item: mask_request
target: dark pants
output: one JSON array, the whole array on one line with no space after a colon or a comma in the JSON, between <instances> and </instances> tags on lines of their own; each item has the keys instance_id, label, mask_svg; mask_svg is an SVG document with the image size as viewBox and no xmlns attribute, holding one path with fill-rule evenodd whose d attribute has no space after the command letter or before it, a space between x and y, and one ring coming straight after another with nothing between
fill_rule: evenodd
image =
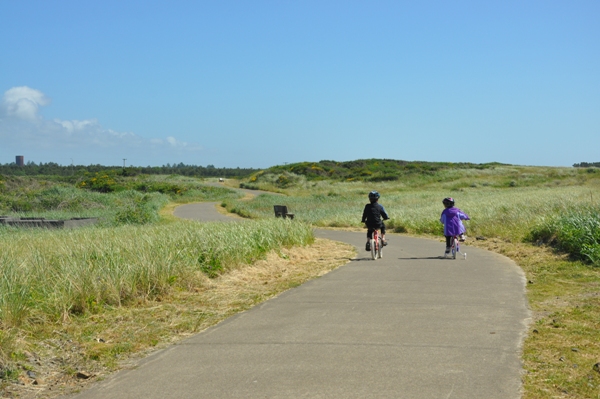
<instances>
[{"instance_id":1,"label":"dark pants","mask_svg":"<svg viewBox=\"0 0 600 399\"><path fill-rule=\"evenodd\" d=\"M445 236L446 240L446 246L447 248L451 247L452 243L452 240L454 236Z\"/></svg>"},{"instance_id":2,"label":"dark pants","mask_svg":"<svg viewBox=\"0 0 600 399\"><path fill-rule=\"evenodd\" d=\"M383 224L382 222L381 226L368 226L367 234L367 238L371 239L372 237L373 232L375 229L379 229L381 231L381 235L385 235L386 229L384 222Z\"/></svg>"}]
</instances>

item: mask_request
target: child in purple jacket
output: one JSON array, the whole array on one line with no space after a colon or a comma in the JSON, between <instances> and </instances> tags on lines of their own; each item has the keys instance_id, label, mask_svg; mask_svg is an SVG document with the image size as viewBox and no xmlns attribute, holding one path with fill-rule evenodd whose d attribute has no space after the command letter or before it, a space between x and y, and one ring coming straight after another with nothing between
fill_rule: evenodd
<instances>
[{"instance_id":1,"label":"child in purple jacket","mask_svg":"<svg viewBox=\"0 0 600 399\"><path fill-rule=\"evenodd\" d=\"M445 253L446 255L450 253L452 237L459 236L459 241L464 241L465 228L461 220L470 220L469 216L458 208L454 207L455 201L452 197L443 198L443 203L445 208L441 215L440 221L444 226L444 235L446 239L446 248Z\"/></svg>"}]
</instances>

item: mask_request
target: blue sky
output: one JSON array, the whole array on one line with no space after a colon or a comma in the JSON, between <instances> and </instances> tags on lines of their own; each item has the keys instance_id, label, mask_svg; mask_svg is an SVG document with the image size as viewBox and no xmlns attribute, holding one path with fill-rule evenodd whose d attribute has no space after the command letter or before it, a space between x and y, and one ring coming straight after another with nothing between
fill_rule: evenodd
<instances>
[{"instance_id":1,"label":"blue sky","mask_svg":"<svg viewBox=\"0 0 600 399\"><path fill-rule=\"evenodd\" d=\"M158 165L178 163L224 167L266 167L291 162L329 160L344 161L365 158L484 163L499 162L522 165L569 166L576 162L600 162L600 1L562 1L259 1L0 0L0 163L13 163L16 155L25 155L25 161L115 165Z\"/></svg>"}]
</instances>

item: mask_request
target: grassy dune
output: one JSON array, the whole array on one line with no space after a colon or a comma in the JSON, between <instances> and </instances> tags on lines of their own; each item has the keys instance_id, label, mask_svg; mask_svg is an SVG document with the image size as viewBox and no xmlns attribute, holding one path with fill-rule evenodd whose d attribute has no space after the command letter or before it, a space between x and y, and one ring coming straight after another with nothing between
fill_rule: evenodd
<instances>
[{"instance_id":1,"label":"grassy dune","mask_svg":"<svg viewBox=\"0 0 600 399\"><path fill-rule=\"evenodd\" d=\"M199 224L185 221L165 226L126 226L110 229L90 228L86 229L53 231L46 230L26 231L14 229L0 229L0 259L4 277L0 282L0 317L5 327L16 327L42 320L52 323L74 314L92 313L105 306L120 306L154 299L175 289L187 289L201 287L207 279L228 271L243 264L250 264L276 249L313 243L311 226L282 220L231 224Z\"/></svg>"},{"instance_id":2,"label":"grassy dune","mask_svg":"<svg viewBox=\"0 0 600 399\"><path fill-rule=\"evenodd\" d=\"M40 370L40 359L59 358L61 363L52 370L58 387L70 386L82 368L101 374L103 369L114 369L130 356L202 328L267 297L340 265L351 254L350 248L320 241L313 243L312 226L358 228L367 193L376 188L382 195L381 202L393 218L387 223L391 232L440 237L441 199L450 195L472 219L467 225L471 244L510 256L524 269L528 280L528 296L534 319L523 349L525 399L558 397L581 398L600 397L600 372L593 366L600 361L600 169L522 167L505 165L398 164L374 161L365 162L291 165L257 173L241 184L285 194L262 195L250 200L228 189L205 186L190 178L158 176L113 180L103 175L73 184L30 178L0 178L0 214L55 217L98 216L104 220L100 226L78 230L44 231L0 228L0 388L15 388L20 397L52 397L50 390L17 384L28 369ZM161 215L159 209L172 209L176 203L219 200L230 211L255 220L238 224L199 224ZM274 204L286 204L296 215L294 222L273 219ZM341 254L320 264L332 250Z\"/></svg>"},{"instance_id":3,"label":"grassy dune","mask_svg":"<svg viewBox=\"0 0 600 399\"><path fill-rule=\"evenodd\" d=\"M206 185L197 179L179 176L146 176L122 177L101 173L68 181L52 176L30 177L0 176L0 215L16 217L45 217L49 219L67 219L75 217L96 217L100 219L100 224L106 227L127 224L143 224L158 222L158 211L169 203L184 203L196 201L214 201L239 198L240 194L230 189Z\"/></svg>"},{"instance_id":4,"label":"grassy dune","mask_svg":"<svg viewBox=\"0 0 600 399\"><path fill-rule=\"evenodd\" d=\"M297 219L319 226L342 227L360 227L360 216L369 191L376 189L382 194L381 202L392 217L387 226L395 232L440 237L442 229L438 220L442 209L441 199L448 196L455 197L458 206L469 214L472 220L467 223L468 235L472 238L466 243L501 253L515 260L525 271L528 281L528 300L533 313L533 322L524 344L524 399L557 398L600 398L600 169L549 168L497 165L482 169L473 168L445 169L419 174L406 174L394 181L373 182L363 179L326 181L293 175L281 170L255 175L248 183L257 188L275 190L288 196L262 195L249 202L224 200L227 209L250 217L261 218L272 215L272 204L285 204L295 213ZM473 240L476 235L486 240Z\"/></svg>"},{"instance_id":5,"label":"grassy dune","mask_svg":"<svg viewBox=\"0 0 600 399\"><path fill-rule=\"evenodd\" d=\"M28 378L26 372L33 370L63 387L75 381L79 370L113 368L124 359L146 348L170 341L172 336L205 328L232 313L245 308L309 278L324 268L336 267L343 263L339 259L307 272L266 274L260 279L261 289L237 286L235 292L219 294L216 304L212 290L221 289L223 277L234 275L240 270L251 270L254 264L274 255L283 259L293 257L297 248L313 248L314 239L310 225L282 220L257 221L235 224L212 223L204 225L163 215L161 209L173 209L174 204L195 201L213 201L243 196L229 189L207 185L193 178L159 176L124 178L100 174L77 182L74 186L59 179L21 177L0 177L0 214L16 217L33 216L51 218L98 217L102 220L97 226L73 230L54 230L22 229L0 226L0 392L17 392L19 397L53 396L49 384ZM184 310L177 329L148 318L146 314L155 314L156 304L183 302L179 307L185 309L190 297L203 299L203 304L211 304L200 319L192 311ZM102 337L112 336L115 343L100 345L92 339L95 335ZM234 310L214 312L222 303ZM144 334L126 335L133 330L145 330ZM58 364L52 358L62 359Z\"/></svg>"},{"instance_id":6,"label":"grassy dune","mask_svg":"<svg viewBox=\"0 0 600 399\"><path fill-rule=\"evenodd\" d=\"M570 212L583 207L597 206L600 202L600 173L583 171L569 168L502 167L489 169L471 169L443 170L431 175L410 176L405 180L390 182L350 182L308 181L302 176L297 178L298 182L284 190L276 187L273 183L278 178L268 175L256 180L257 187L282 191L288 195L286 199L263 194L252 201L225 200L225 205L229 210L248 217L259 218L270 216L273 212L272 205L276 202L283 202L295 212L297 218L317 226L330 227L360 227L361 211L367 201L367 193L376 188L382 196L380 201L390 213L389 227L397 231L418 234L441 234L441 226L438 220L443 207L440 201L445 197L451 196L455 198L458 206L473 218L468 227L471 235L480 235L521 241L533 227L552 217Z\"/></svg>"},{"instance_id":7,"label":"grassy dune","mask_svg":"<svg viewBox=\"0 0 600 399\"><path fill-rule=\"evenodd\" d=\"M256 269L256 264L269 257L272 264L279 258L284 262L297 256L297 248L313 248L314 238L311 226L286 220L250 221L243 223L200 223L180 220L157 225L82 228L77 230L22 230L0 227L0 392L17 392L20 397L50 397L73 388L81 372L101 375L135 354L169 342L175 337L198 331L277 293L343 263L339 258L318 263L316 268L302 268L309 260L267 269L269 265ZM49 380L42 382L26 377L29 369ZM238 275L239 283L228 285L228 278ZM344 247L345 259L350 256L351 249ZM242 281L253 279L258 283L246 285ZM248 273L258 273L257 277L250 278Z\"/></svg>"}]
</instances>

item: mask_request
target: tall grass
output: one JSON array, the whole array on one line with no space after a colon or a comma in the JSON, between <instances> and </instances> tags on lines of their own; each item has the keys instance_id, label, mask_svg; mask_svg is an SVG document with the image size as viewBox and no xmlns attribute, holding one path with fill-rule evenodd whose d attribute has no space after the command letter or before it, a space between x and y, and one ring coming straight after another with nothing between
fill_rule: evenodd
<instances>
[{"instance_id":1,"label":"tall grass","mask_svg":"<svg viewBox=\"0 0 600 399\"><path fill-rule=\"evenodd\" d=\"M587 260L600 267L600 206L587 206L569 210L567 213L554 216L534 227L528 237L529 240L551 244L558 249L572 255L576 258Z\"/></svg>"},{"instance_id":2,"label":"tall grass","mask_svg":"<svg viewBox=\"0 0 600 399\"><path fill-rule=\"evenodd\" d=\"M314 241L310 225L283 220L270 220L242 223L214 223L202 224L185 221L164 226L125 226L114 228L91 228L76 230L48 231L26 231L6 228L0 229L0 321L3 329L38 323L55 322L74 315L100 311L104 306L120 306L168 294L173 289L189 289L201 287L207 283L207 279L242 264L250 263L283 246L305 245Z\"/></svg>"},{"instance_id":3,"label":"tall grass","mask_svg":"<svg viewBox=\"0 0 600 399\"><path fill-rule=\"evenodd\" d=\"M418 189L448 187L464 187L479 186L499 188L514 187L529 187L541 185L581 185L590 180L599 179L598 168L555 168L491 164L469 167L465 164L443 164L438 165L417 163L395 166L384 160L369 160L339 169L340 164L332 167L331 163L323 164L294 164L283 167L276 167L256 173L243 183L245 187L270 191L297 190L303 188L307 189L316 182L356 182L366 184L411 188Z\"/></svg>"},{"instance_id":4,"label":"tall grass","mask_svg":"<svg viewBox=\"0 0 600 399\"><path fill-rule=\"evenodd\" d=\"M130 178L122 178L117 190L102 192L89 189L90 185L73 185L62 182L32 178L12 178L0 187L0 215L19 217L44 217L50 219L68 219L76 217L97 217L106 226L113 226L125 224L143 224L155 222L158 218L158 211L170 201L180 203L199 201L213 201L238 198L242 195L227 188L204 185L197 179L178 176L137 176Z\"/></svg>"},{"instance_id":5,"label":"tall grass","mask_svg":"<svg viewBox=\"0 0 600 399\"><path fill-rule=\"evenodd\" d=\"M442 234L439 218L443 207L441 202L444 197L451 196L455 198L457 206L468 213L472 220L466 223L470 235L479 235L519 241L523 240L532 228L552 216L561 214L582 206L589 206L593 200L590 196L590 189L584 186L566 187L548 187L504 188L480 187L454 188L403 189L391 184L366 185L362 183L333 183L325 185L320 183L301 194L286 197L271 195L261 195L250 201L225 201L227 208L254 218L272 217L274 204L286 204L295 215L296 219L318 226L331 227L362 227L360 222L364 205L368 202L367 195L370 190L377 189L382 195L380 202L386 209L391 218L387 225L392 230L417 234Z\"/></svg>"}]
</instances>

